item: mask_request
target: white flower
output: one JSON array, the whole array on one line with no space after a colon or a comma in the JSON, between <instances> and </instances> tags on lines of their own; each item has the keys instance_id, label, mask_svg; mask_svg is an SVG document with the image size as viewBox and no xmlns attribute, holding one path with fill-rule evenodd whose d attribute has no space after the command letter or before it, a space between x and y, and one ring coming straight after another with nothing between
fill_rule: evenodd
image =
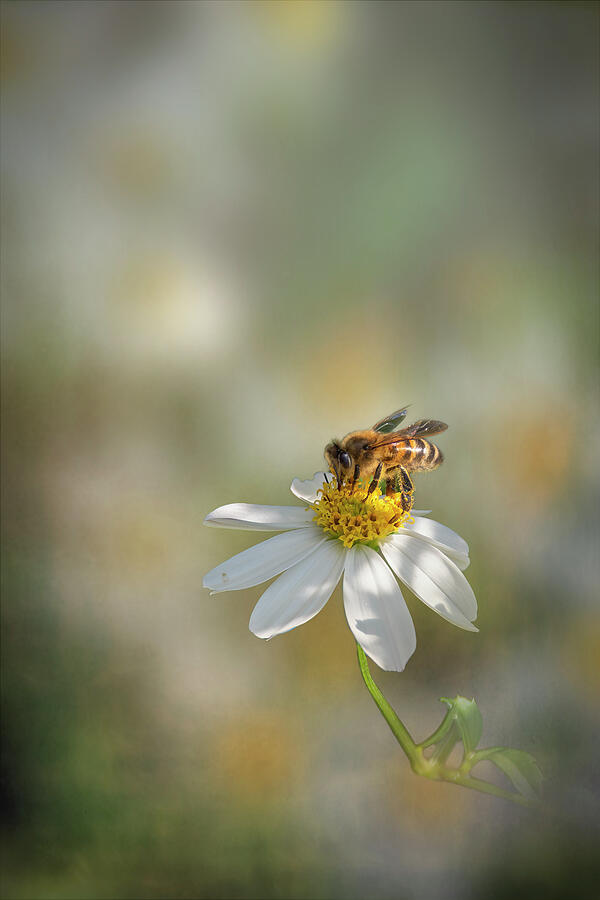
<instances>
[{"instance_id":1,"label":"white flower","mask_svg":"<svg viewBox=\"0 0 600 900\"><path fill-rule=\"evenodd\" d=\"M292 481L291 492L307 504L303 507L230 504L214 510L204 519L207 526L283 532L232 557L205 575L202 585L214 592L248 588L279 576L262 594L251 615L249 629L258 637L269 639L308 621L324 607L343 574L343 594L346 618L358 644L384 670L402 671L416 647L416 631L396 578L409 587L418 598L450 622L465 630L478 631L472 623L477 614L477 603L472 590L462 572L469 564L467 543L448 527L423 517L426 513L398 514L398 503L375 492L339 490L319 471L310 481Z\"/></svg>"}]
</instances>

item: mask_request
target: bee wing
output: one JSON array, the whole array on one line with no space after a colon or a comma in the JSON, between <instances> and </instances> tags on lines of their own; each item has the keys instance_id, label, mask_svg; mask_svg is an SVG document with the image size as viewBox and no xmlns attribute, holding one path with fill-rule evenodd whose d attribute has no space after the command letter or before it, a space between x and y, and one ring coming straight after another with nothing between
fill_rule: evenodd
<instances>
[{"instance_id":1,"label":"bee wing","mask_svg":"<svg viewBox=\"0 0 600 900\"><path fill-rule=\"evenodd\" d=\"M392 432L404 419L406 417L408 406L406 406L385 417L374 425L371 429L382 434L386 434Z\"/></svg>"},{"instance_id":2,"label":"bee wing","mask_svg":"<svg viewBox=\"0 0 600 900\"><path fill-rule=\"evenodd\" d=\"M439 433L447 429L447 424L436 420L431 420L421 420L406 428L388 435L375 443L370 444L370 448L379 447L396 443L406 439Z\"/></svg>"},{"instance_id":3,"label":"bee wing","mask_svg":"<svg viewBox=\"0 0 600 900\"><path fill-rule=\"evenodd\" d=\"M440 421L428 419L424 419L417 422L412 425L405 428L398 432L399 436L411 438L437 434L444 431L448 428L447 424Z\"/></svg>"}]
</instances>

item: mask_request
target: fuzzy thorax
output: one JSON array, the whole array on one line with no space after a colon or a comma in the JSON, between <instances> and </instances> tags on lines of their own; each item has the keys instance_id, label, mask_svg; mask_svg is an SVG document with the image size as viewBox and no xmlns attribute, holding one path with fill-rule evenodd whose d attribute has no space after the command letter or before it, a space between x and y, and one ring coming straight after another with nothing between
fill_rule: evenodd
<instances>
[{"instance_id":1,"label":"fuzzy thorax","mask_svg":"<svg viewBox=\"0 0 600 900\"><path fill-rule=\"evenodd\" d=\"M319 493L319 498L313 505L315 512L314 521L329 534L337 538L348 548L358 542L370 544L376 544L403 526L405 522L410 521L410 511L402 508L400 495L385 496L377 489L369 495L366 487L356 485L354 491L350 485L343 485L341 489L334 483L325 483Z\"/></svg>"}]
</instances>

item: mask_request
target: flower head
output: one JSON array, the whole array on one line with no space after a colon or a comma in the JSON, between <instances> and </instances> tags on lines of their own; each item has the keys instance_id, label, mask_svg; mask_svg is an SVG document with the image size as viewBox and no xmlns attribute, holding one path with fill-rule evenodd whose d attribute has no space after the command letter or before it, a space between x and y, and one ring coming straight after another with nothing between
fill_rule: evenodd
<instances>
[{"instance_id":1,"label":"flower head","mask_svg":"<svg viewBox=\"0 0 600 900\"><path fill-rule=\"evenodd\" d=\"M448 527L424 517L426 513L409 513L394 495L388 497L360 486L339 486L329 483L324 473L318 472L310 481L293 480L290 490L305 506L263 506L251 504L231 504L216 509L204 519L210 526L283 532L241 552L207 574L202 585L214 592L248 588L279 576L261 596L250 617L250 631L266 640L308 621L324 607L343 575L344 608L350 629L366 653L383 669L402 671L417 645L414 626L399 586L398 578L423 602L453 624L470 631L478 631L472 623L477 613L477 603L463 572L469 563L467 543Z\"/></svg>"},{"instance_id":2,"label":"flower head","mask_svg":"<svg viewBox=\"0 0 600 900\"><path fill-rule=\"evenodd\" d=\"M313 520L333 537L337 537L348 550L357 543L379 542L397 530L410 515L393 495L389 497L381 496L378 491L369 493L367 487L360 487L356 490L344 487L339 487L334 483L325 481L318 492L321 496L317 498L313 505L316 512Z\"/></svg>"}]
</instances>

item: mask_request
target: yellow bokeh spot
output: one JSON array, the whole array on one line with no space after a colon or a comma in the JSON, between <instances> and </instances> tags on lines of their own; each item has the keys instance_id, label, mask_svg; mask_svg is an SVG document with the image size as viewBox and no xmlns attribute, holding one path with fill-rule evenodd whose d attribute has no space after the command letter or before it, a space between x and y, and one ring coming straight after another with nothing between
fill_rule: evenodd
<instances>
[{"instance_id":1,"label":"yellow bokeh spot","mask_svg":"<svg viewBox=\"0 0 600 900\"><path fill-rule=\"evenodd\" d=\"M562 669L568 678L577 686L578 690L595 698L600 672L600 617L596 611L582 614L571 623L565 634L561 645Z\"/></svg>"},{"instance_id":2,"label":"yellow bokeh spot","mask_svg":"<svg viewBox=\"0 0 600 900\"><path fill-rule=\"evenodd\" d=\"M289 721L273 712L256 711L247 719L237 719L234 724L224 728L215 744L213 761L216 771L224 778L229 790L245 801L260 800L262 805L270 798L275 798L301 780L304 764L304 749L298 734L290 729Z\"/></svg>"},{"instance_id":3,"label":"yellow bokeh spot","mask_svg":"<svg viewBox=\"0 0 600 900\"><path fill-rule=\"evenodd\" d=\"M308 49L326 44L338 36L345 11L343 5L332 0L254 0L253 9L261 14L262 21L270 27L272 33L278 36L287 43Z\"/></svg>"},{"instance_id":4,"label":"yellow bokeh spot","mask_svg":"<svg viewBox=\"0 0 600 900\"><path fill-rule=\"evenodd\" d=\"M367 487L358 483L354 488L350 485L344 485L340 488L334 483L326 483L320 491L320 497L313 505L315 512L314 521L329 534L340 539L348 549L358 542L366 543L379 542L402 527L410 518L410 511L403 510L399 495L384 496L378 488L369 495Z\"/></svg>"}]
</instances>

